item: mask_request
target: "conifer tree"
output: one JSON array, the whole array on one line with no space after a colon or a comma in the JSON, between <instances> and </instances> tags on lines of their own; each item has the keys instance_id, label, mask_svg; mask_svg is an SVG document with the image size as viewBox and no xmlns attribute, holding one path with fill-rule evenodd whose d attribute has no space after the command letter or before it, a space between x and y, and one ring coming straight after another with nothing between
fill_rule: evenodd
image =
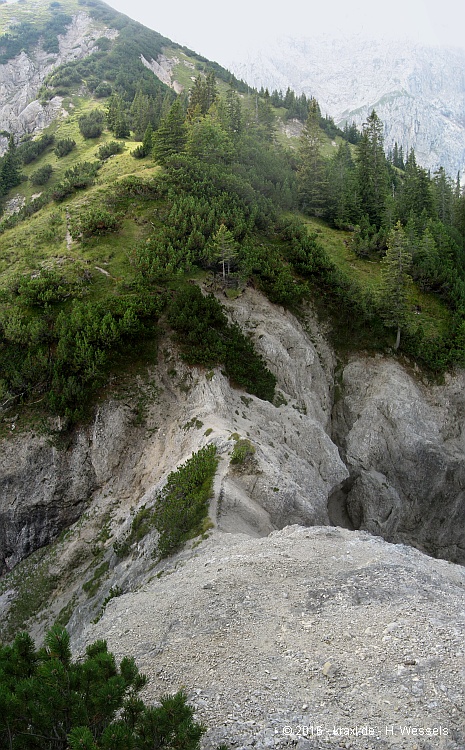
<instances>
[{"instance_id":1,"label":"conifer tree","mask_svg":"<svg viewBox=\"0 0 465 750\"><path fill-rule=\"evenodd\" d=\"M221 263L223 279L226 279L227 274L229 277L231 263L234 261L238 253L238 246L232 234L223 223L222 223L212 240L211 247L211 255L217 262Z\"/></svg>"},{"instance_id":2,"label":"conifer tree","mask_svg":"<svg viewBox=\"0 0 465 750\"><path fill-rule=\"evenodd\" d=\"M405 223L409 220L412 215L416 218L417 224L424 211L423 217L430 218L433 213L433 205L430 181L425 170L417 165L415 153L411 148L405 167L405 173L398 199L398 214L401 221Z\"/></svg>"},{"instance_id":3,"label":"conifer tree","mask_svg":"<svg viewBox=\"0 0 465 750\"><path fill-rule=\"evenodd\" d=\"M195 114L199 116L206 113L206 89L204 81L199 73L195 80L189 96L189 106L187 112L188 119L191 121Z\"/></svg>"},{"instance_id":4,"label":"conifer tree","mask_svg":"<svg viewBox=\"0 0 465 750\"><path fill-rule=\"evenodd\" d=\"M129 126L125 110L125 104L120 94L113 93L109 99L107 111L107 127L116 137L121 138L129 137L130 133Z\"/></svg>"},{"instance_id":5,"label":"conifer tree","mask_svg":"<svg viewBox=\"0 0 465 750\"><path fill-rule=\"evenodd\" d=\"M235 90L231 88L229 88L226 93L225 101L226 119L226 128L231 133L239 133L243 130L242 111L241 102Z\"/></svg>"},{"instance_id":6,"label":"conifer tree","mask_svg":"<svg viewBox=\"0 0 465 750\"><path fill-rule=\"evenodd\" d=\"M355 167L348 142L342 142L329 163L328 176L328 217L337 227L357 223L359 216L359 210Z\"/></svg>"},{"instance_id":7,"label":"conifer tree","mask_svg":"<svg viewBox=\"0 0 465 750\"><path fill-rule=\"evenodd\" d=\"M131 117L131 124L135 139L139 141L142 140L147 127L151 122L151 113L150 98L139 89L136 94L131 105L130 113Z\"/></svg>"},{"instance_id":8,"label":"conifer tree","mask_svg":"<svg viewBox=\"0 0 465 750\"><path fill-rule=\"evenodd\" d=\"M185 115L180 101L176 100L169 111L166 117L163 118L158 129L154 134L153 139L154 144L153 149L156 160L161 164L164 165L169 157L183 151L185 147L187 138L187 130L185 120Z\"/></svg>"},{"instance_id":9,"label":"conifer tree","mask_svg":"<svg viewBox=\"0 0 465 750\"><path fill-rule=\"evenodd\" d=\"M386 326L397 328L395 350L399 349L401 332L405 326L408 316L408 303L407 290L412 277L408 274L413 260L409 249L405 232L399 221L390 233L386 254L382 261L382 275L381 296L382 314Z\"/></svg>"},{"instance_id":10,"label":"conifer tree","mask_svg":"<svg viewBox=\"0 0 465 750\"><path fill-rule=\"evenodd\" d=\"M454 197L454 187L452 182L442 166L435 172L432 182L435 206L438 218L445 224L452 224Z\"/></svg>"},{"instance_id":11,"label":"conifer tree","mask_svg":"<svg viewBox=\"0 0 465 750\"><path fill-rule=\"evenodd\" d=\"M104 640L88 646L84 660L77 662L72 661L68 632L59 626L54 626L46 635L44 648L37 651L28 633L19 634L12 645L0 647L0 747L10 750L119 750L170 750L198 750L200 739L206 728L194 721L192 708L187 705L186 696L182 692L163 698L159 707L149 709L138 696L146 681L145 676L140 674L133 659L124 658L118 667Z\"/></svg>"},{"instance_id":12,"label":"conifer tree","mask_svg":"<svg viewBox=\"0 0 465 750\"><path fill-rule=\"evenodd\" d=\"M21 181L20 162L13 136L10 135L7 153L0 159L0 196L4 195L13 187L17 186Z\"/></svg>"},{"instance_id":13,"label":"conifer tree","mask_svg":"<svg viewBox=\"0 0 465 750\"><path fill-rule=\"evenodd\" d=\"M152 151L154 143L154 135L152 127L150 123L149 123L145 131L142 144L142 148L146 156L150 154Z\"/></svg>"},{"instance_id":14,"label":"conifer tree","mask_svg":"<svg viewBox=\"0 0 465 750\"><path fill-rule=\"evenodd\" d=\"M214 72L210 71L204 79L200 74L196 77L193 87L190 92L189 103L187 114L189 120L199 116L205 116L214 102L216 101L218 94Z\"/></svg>"},{"instance_id":15,"label":"conifer tree","mask_svg":"<svg viewBox=\"0 0 465 750\"><path fill-rule=\"evenodd\" d=\"M205 83L206 91L206 96L205 94L206 102L206 114L214 102L217 100L218 94L215 75L213 71L211 71L207 74Z\"/></svg>"},{"instance_id":16,"label":"conifer tree","mask_svg":"<svg viewBox=\"0 0 465 750\"><path fill-rule=\"evenodd\" d=\"M300 203L303 210L314 216L322 216L325 210L327 191L326 167L322 154L322 148L324 141L323 135L319 126L320 114L318 103L312 98L310 105L308 117L300 138L299 147L299 158L298 179Z\"/></svg>"},{"instance_id":17,"label":"conifer tree","mask_svg":"<svg viewBox=\"0 0 465 750\"><path fill-rule=\"evenodd\" d=\"M275 117L271 103L271 98L267 89L256 100L256 122L259 128L267 140L272 141L275 133Z\"/></svg>"},{"instance_id":18,"label":"conifer tree","mask_svg":"<svg viewBox=\"0 0 465 750\"><path fill-rule=\"evenodd\" d=\"M362 136L357 146L357 158L358 190L361 201L361 209L368 217L371 223L379 229L383 220L384 205L388 190L387 169L386 158L384 152L383 124L374 109L363 126Z\"/></svg>"}]
</instances>

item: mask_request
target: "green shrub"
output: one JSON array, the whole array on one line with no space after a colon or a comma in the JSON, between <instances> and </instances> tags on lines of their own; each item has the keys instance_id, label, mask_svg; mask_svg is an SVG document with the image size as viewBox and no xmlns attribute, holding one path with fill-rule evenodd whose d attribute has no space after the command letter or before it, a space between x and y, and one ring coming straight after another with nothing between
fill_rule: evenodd
<instances>
[{"instance_id":1,"label":"green shrub","mask_svg":"<svg viewBox=\"0 0 465 750\"><path fill-rule=\"evenodd\" d=\"M45 165L34 172L30 176L29 181L34 185L40 186L45 184L49 179L53 171L52 166L50 165Z\"/></svg>"},{"instance_id":2,"label":"green shrub","mask_svg":"<svg viewBox=\"0 0 465 750\"><path fill-rule=\"evenodd\" d=\"M88 208L81 212L77 219L73 220L70 224L70 233L74 239L80 237L87 239L97 236L101 236L118 230L120 226L120 219L109 211L102 207L93 206Z\"/></svg>"},{"instance_id":3,"label":"green shrub","mask_svg":"<svg viewBox=\"0 0 465 750\"><path fill-rule=\"evenodd\" d=\"M137 159L141 159L146 157L147 155L145 150L143 146L141 144L131 151L131 156L132 156Z\"/></svg>"},{"instance_id":4,"label":"green shrub","mask_svg":"<svg viewBox=\"0 0 465 750\"><path fill-rule=\"evenodd\" d=\"M177 471L170 474L164 487L158 495L154 515L154 524L160 535L158 542L158 553L161 558L171 555L179 549L185 541L203 532L203 525L208 516L209 500L212 494L213 482L218 462L215 445L209 445L197 452L184 464Z\"/></svg>"},{"instance_id":5,"label":"green shrub","mask_svg":"<svg viewBox=\"0 0 465 750\"><path fill-rule=\"evenodd\" d=\"M61 158L65 156L71 152L75 148L76 144L74 140L70 138L62 139L56 141L54 152L57 158Z\"/></svg>"},{"instance_id":6,"label":"green shrub","mask_svg":"<svg viewBox=\"0 0 465 750\"><path fill-rule=\"evenodd\" d=\"M78 121L79 129L84 138L86 139L99 137L103 131L105 123L105 115L103 111L95 109L89 113L81 116Z\"/></svg>"},{"instance_id":7,"label":"green shrub","mask_svg":"<svg viewBox=\"0 0 465 750\"><path fill-rule=\"evenodd\" d=\"M100 82L94 90L94 95L98 98L102 98L109 97L112 93L112 87L110 83L106 82ZM110 40L103 38L107 42L109 47L111 45ZM97 40L97 44L98 42L100 40Z\"/></svg>"},{"instance_id":8,"label":"green shrub","mask_svg":"<svg viewBox=\"0 0 465 750\"><path fill-rule=\"evenodd\" d=\"M24 305L38 307L43 307L58 302L62 301L70 297L77 297L81 295L83 289L84 281L83 277L76 279L68 279L62 274L53 269L43 269L32 276L19 274L12 280L9 290L11 296Z\"/></svg>"},{"instance_id":9,"label":"green shrub","mask_svg":"<svg viewBox=\"0 0 465 750\"><path fill-rule=\"evenodd\" d=\"M45 647L37 650L31 637L26 633L18 633L12 645L0 647L0 747L18 750L107 750L154 750L198 750L201 738L207 728L194 721L194 711L187 703L187 696L181 691L174 695L162 697L159 707L147 707L138 696L148 679L139 672L133 658L124 657L118 667L113 654L108 651L106 641L98 641L87 647L84 659L72 661L69 634L59 625L55 625L45 636Z\"/></svg>"},{"instance_id":10,"label":"green shrub","mask_svg":"<svg viewBox=\"0 0 465 750\"><path fill-rule=\"evenodd\" d=\"M17 149L17 152L24 164L30 163L39 157L49 146L53 144L55 139L53 135L45 134L35 140L28 141L19 145Z\"/></svg>"},{"instance_id":11,"label":"green shrub","mask_svg":"<svg viewBox=\"0 0 465 750\"><path fill-rule=\"evenodd\" d=\"M60 202L79 189L84 189L93 184L98 171L101 166L99 162L79 162L73 167L65 171L64 177L64 181L55 187L51 194L53 200Z\"/></svg>"},{"instance_id":12,"label":"green shrub","mask_svg":"<svg viewBox=\"0 0 465 750\"><path fill-rule=\"evenodd\" d=\"M233 465L240 465L244 463L247 459L255 454L255 449L253 445L250 440L246 439L239 439L235 443L230 462Z\"/></svg>"},{"instance_id":13,"label":"green shrub","mask_svg":"<svg viewBox=\"0 0 465 750\"><path fill-rule=\"evenodd\" d=\"M97 153L97 158L102 161L106 160L111 156L123 152L123 144L119 143L115 141L111 141L101 145Z\"/></svg>"}]
</instances>

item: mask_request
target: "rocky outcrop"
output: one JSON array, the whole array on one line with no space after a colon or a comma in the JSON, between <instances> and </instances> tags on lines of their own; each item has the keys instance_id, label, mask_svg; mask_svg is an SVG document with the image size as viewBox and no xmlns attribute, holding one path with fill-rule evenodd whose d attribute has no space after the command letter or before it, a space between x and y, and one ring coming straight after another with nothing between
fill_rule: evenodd
<instances>
[{"instance_id":1,"label":"rocky outcrop","mask_svg":"<svg viewBox=\"0 0 465 750\"><path fill-rule=\"evenodd\" d=\"M46 437L26 434L4 441L4 449L0 454L0 516L4 533L0 540L0 558L7 569L39 546L46 544L77 518L84 508L103 495L118 499L123 523L116 533L125 535L130 508L154 503L156 495L167 475L203 446L213 441L225 459L221 462L215 486L214 520L221 529L262 536L291 522L307 525L328 524L327 495L349 475L329 434L331 407L331 360L324 371L316 349L305 330L292 315L270 304L259 294L249 289L234 305L230 313L253 333L257 344L278 378L279 398L275 405L234 389L218 369L209 374L185 367L173 354L163 356L139 395L136 382L126 406L111 400L99 408L93 426L77 432L70 446L58 450L49 444ZM238 438L249 439L254 451L253 460L237 470L229 466L229 456ZM147 411L142 425L134 424L134 411L142 397Z\"/></svg>"},{"instance_id":2,"label":"rocky outcrop","mask_svg":"<svg viewBox=\"0 0 465 750\"><path fill-rule=\"evenodd\" d=\"M0 456L0 573L5 573L36 549L49 543L63 530L75 522L89 505L95 488L114 478L115 469L125 451L125 428L127 415L122 407L110 401L98 410L92 431L83 430L77 431L69 445L60 444L63 439L59 432L47 435L23 434L2 441Z\"/></svg>"},{"instance_id":3,"label":"rocky outcrop","mask_svg":"<svg viewBox=\"0 0 465 750\"><path fill-rule=\"evenodd\" d=\"M96 38L104 36L115 38L117 31L104 28L83 11L75 15L66 33L59 38L59 53L55 54L45 52L39 47L30 55L23 52L15 58L0 66L0 129L19 135L33 133L46 127L60 115L62 107L62 97L55 97L46 104L41 104L36 98L46 77L59 65L86 57L95 49ZM7 139L3 138L0 142L0 148L3 152L7 146Z\"/></svg>"},{"instance_id":4,"label":"rocky outcrop","mask_svg":"<svg viewBox=\"0 0 465 750\"><path fill-rule=\"evenodd\" d=\"M188 679L172 659L171 624L177 645L180 616L174 601L181 603L196 654L204 636L199 624L209 620L202 607L210 607L210 621L218 624L219 640L254 609L261 614L250 621L257 633L271 623L261 645L250 639L250 649L261 648L262 680L255 695L239 677L247 671L239 658L235 674L224 673L232 691L214 682L211 694L190 663L186 673L203 696L196 704L209 722L225 723L239 694L251 699L241 707L245 740L258 731L266 745L269 738L256 716L256 705L281 700L274 689L263 698L273 674L286 694L292 682L297 688L282 706L297 723L309 716L295 706L311 705L323 688L328 701L320 723L343 720L332 701L336 690L347 690L347 712L361 720L364 702L355 692L383 669L383 707L404 704L405 696L425 696L411 714L423 723L425 706L434 708L433 688L454 666L443 659L444 673L424 658L419 633L429 631L433 650L440 641L437 616L456 617L457 597L443 607L451 576L463 577L452 565L433 561L414 549L396 548L380 540L403 542L449 560L464 563L464 373L448 376L442 385L427 385L396 361L383 357L357 357L346 365L334 397L335 357L311 311L300 321L250 288L236 300L227 302L228 313L252 338L278 379L275 405L232 388L218 367L210 372L185 366L168 340L160 342L158 363L145 374L124 382L98 407L92 424L77 431L67 445L57 423L49 435L20 432L21 416L9 425L11 436L0 445L0 547L3 572L16 566L0 583L0 632L9 636L30 594L27 582L37 576L45 593L27 627L40 642L47 626L66 616L78 650L84 642L109 631L112 649L128 652L127 632L145 671L158 673L163 692ZM219 458L209 515L214 527L211 547L196 539L172 559L156 563L157 532L152 528L121 554L137 514L152 507L169 474L205 445L215 444ZM241 465L230 464L237 439L247 439L254 451ZM170 610L151 612L136 592L147 587L151 606L157 600ZM98 620L112 596L119 599L104 616L102 627L86 631L89 622ZM214 641L212 670L230 663ZM139 637L145 619L163 630ZM427 619L438 596L441 602L433 624ZM191 586L203 586L184 594L183 568ZM232 575L213 594L222 570ZM286 648L296 656L291 670L287 670ZM292 522L304 528L275 535ZM277 637L284 637L285 650L276 654ZM432 712L438 721L452 720L453 715ZM32 551L51 542L49 547L17 564ZM389 645L388 664L377 661ZM453 705L455 685L452 681L447 705ZM244 650L244 663L254 664L251 652ZM302 626L289 617L303 611ZM216 573L205 580L197 569ZM216 713L218 694L226 706ZM316 641L304 646L313 631ZM357 531L335 531L332 525ZM242 591L240 600L227 594ZM153 658L166 652L168 661ZM389 747L379 742L367 747Z\"/></svg>"},{"instance_id":5,"label":"rocky outcrop","mask_svg":"<svg viewBox=\"0 0 465 750\"><path fill-rule=\"evenodd\" d=\"M142 64L154 73L160 81L174 90L178 94L182 93L183 87L180 83L173 78L173 68L180 63L179 58L175 57L169 58L162 54L160 54L157 60L151 59L149 62L142 54L140 57Z\"/></svg>"},{"instance_id":6,"label":"rocky outcrop","mask_svg":"<svg viewBox=\"0 0 465 750\"><path fill-rule=\"evenodd\" d=\"M354 528L367 530L392 541L401 541L418 546L431 554L465 564L465 486L464 373L446 376L445 385L427 386L395 361L379 357L356 359L348 364L343 373L343 396L336 406L333 433L334 438L341 447L341 453L352 477L338 489L339 505L343 505Z\"/></svg>"},{"instance_id":7,"label":"rocky outcrop","mask_svg":"<svg viewBox=\"0 0 465 750\"><path fill-rule=\"evenodd\" d=\"M132 385L132 394L124 402L109 400L98 408L93 425L77 431L69 445L54 448L53 441L63 442L59 432L48 436L26 433L4 440L0 454L0 558L3 572L55 537L78 518L84 509L107 497L118 504L115 538L126 535L133 509L152 505L167 475L199 449L213 441L221 457L210 516L220 530L260 537L294 522L306 526L331 524L369 531L388 540L412 544L433 555L465 563L465 482L464 373L448 376L445 385L428 386L395 361L383 357L354 359L344 369L338 400L333 409L334 356L318 324L309 313L306 326L250 289L227 307L230 315L250 336L276 376L278 385L275 405L234 389L218 369L210 373L186 367L168 345L146 383ZM238 467L230 465L230 456L237 439L250 440L253 456ZM145 404L143 419L138 423L141 402Z\"/></svg>"},{"instance_id":8,"label":"rocky outcrop","mask_svg":"<svg viewBox=\"0 0 465 750\"><path fill-rule=\"evenodd\" d=\"M458 172L463 173L465 165L465 83L464 74L465 52L460 49L445 49L401 41L372 40L359 35L336 39L328 37L312 38L281 38L264 50L252 50L248 59L237 60L228 64L236 75L258 88L263 87L285 91L289 87L298 93L314 97L319 101L323 114L330 114L338 124L355 122L359 128L374 108L384 124L386 148L392 147L395 142L403 146L405 156L413 146L419 163L433 171L442 165L454 180Z\"/></svg>"},{"instance_id":9,"label":"rocky outcrop","mask_svg":"<svg viewBox=\"0 0 465 750\"><path fill-rule=\"evenodd\" d=\"M118 659L130 655L149 679L144 697L150 702L183 686L197 714L208 728L204 746L213 749L221 742L257 749L294 746L316 750L331 747L410 750L415 747L463 750L465 739L461 702L464 682L465 569L442 561L436 561L411 548L391 545L365 533L318 527L310 529L293 526L259 539L217 532L187 557L146 574L139 588L110 601L100 621L74 634L73 645L77 654L96 639L105 639Z\"/></svg>"}]
</instances>

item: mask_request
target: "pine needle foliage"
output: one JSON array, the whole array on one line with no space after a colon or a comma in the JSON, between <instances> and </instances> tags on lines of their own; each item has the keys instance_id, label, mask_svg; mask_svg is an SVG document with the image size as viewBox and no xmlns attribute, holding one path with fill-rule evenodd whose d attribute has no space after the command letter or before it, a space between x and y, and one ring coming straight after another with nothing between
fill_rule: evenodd
<instances>
[{"instance_id":1,"label":"pine needle foliage","mask_svg":"<svg viewBox=\"0 0 465 750\"><path fill-rule=\"evenodd\" d=\"M194 453L191 458L174 472L170 474L164 487L158 495L156 508L154 514L154 524L159 532L158 551L160 557L164 558L178 550L185 541L201 533L202 525L208 514L208 504L212 493L213 481L218 462L215 445L211 444Z\"/></svg>"},{"instance_id":2,"label":"pine needle foliage","mask_svg":"<svg viewBox=\"0 0 465 750\"><path fill-rule=\"evenodd\" d=\"M235 384L262 399L273 401L276 379L267 367L265 361L256 351L252 343L242 332L238 324L229 324L220 304L213 295L203 296L199 288L194 286L189 286L176 297L169 310L169 321L177 335L185 360L190 364L198 364L209 367L224 364L225 372Z\"/></svg>"},{"instance_id":3,"label":"pine needle foliage","mask_svg":"<svg viewBox=\"0 0 465 750\"><path fill-rule=\"evenodd\" d=\"M147 707L138 695L148 680L139 671L133 659L125 657L118 666L105 641L97 641L87 647L85 658L78 662L72 659L69 634L62 626L56 625L46 634L44 647L37 651L28 633L19 633L12 645L0 648L0 746L6 750L123 750L167 750L175 747L179 750L197 750L205 727L194 720L193 710L187 703L187 696L181 691L174 695L162 697L159 707Z\"/></svg>"}]
</instances>

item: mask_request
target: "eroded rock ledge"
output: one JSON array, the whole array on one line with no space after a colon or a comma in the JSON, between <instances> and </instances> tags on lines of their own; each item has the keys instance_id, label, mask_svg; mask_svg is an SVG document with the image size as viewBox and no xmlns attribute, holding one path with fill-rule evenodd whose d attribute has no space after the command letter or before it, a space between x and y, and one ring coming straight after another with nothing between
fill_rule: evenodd
<instances>
[{"instance_id":1,"label":"eroded rock ledge","mask_svg":"<svg viewBox=\"0 0 465 750\"><path fill-rule=\"evenodd\" d=\"M431 559L413 548L389 544L366 533L319 527L309 529L293 526L260 539L218 532L194 551L195 555L147 581L139 590L112 600L100 622L85 629L73 643L77 653L95 639L104 638L117 656L132 655L149 680L146 697L150 702L184 685L198 717L210 728L204 746L214 749L221 742L258 748L297 746L314 750L331 747L411 749L420 738L417 747L461 750L465 745L461 702L464 682L465 571L462 567ZM441 736L402 736L401 728L442 728ZM348 728L368 726L372 734L355 738L334 733L334 727ZM297 726L323 727L323 735L299 736ZM284 734L288 726L295 728L292 737Z\"/></svg>"},{"instance_id":2,"label":"eroded rock ledge","mask_svg":"<svg viewBox=\"0 0 465 750\"><path fill-rule=\"evenodd\" d=\"M433 555L465 563L464 373L448 377L443 386L427 387L395 361L383 357L354 359L344 368L341 391L332 413L335 358L320 328L311 315L303 325L294 316L271 303L251 289L228 307L231 315L249 333L278 379L276 406L231 388L219 370L209 373L182 365L168 345L162 345L159 362L143 383L135 383L126 398L104 402L97 411L93 425L76 433L67 449L55 448L49 436L14 432L0 446L0 569L5 572L34 550L52 540L89 508L118 507L118 522L128 523L129 510L152 504L166 476L202 446L214 441L221 456L210 515L220 530L260 537L294 522L306 526L331 524L366 530L390 540L413 544ZM254 463L237 471L230 466L229 457L238 436L249 439L255 448ZM141 397L144 403L144 418L139 420Z\"/></svg>"}]
</instances>

